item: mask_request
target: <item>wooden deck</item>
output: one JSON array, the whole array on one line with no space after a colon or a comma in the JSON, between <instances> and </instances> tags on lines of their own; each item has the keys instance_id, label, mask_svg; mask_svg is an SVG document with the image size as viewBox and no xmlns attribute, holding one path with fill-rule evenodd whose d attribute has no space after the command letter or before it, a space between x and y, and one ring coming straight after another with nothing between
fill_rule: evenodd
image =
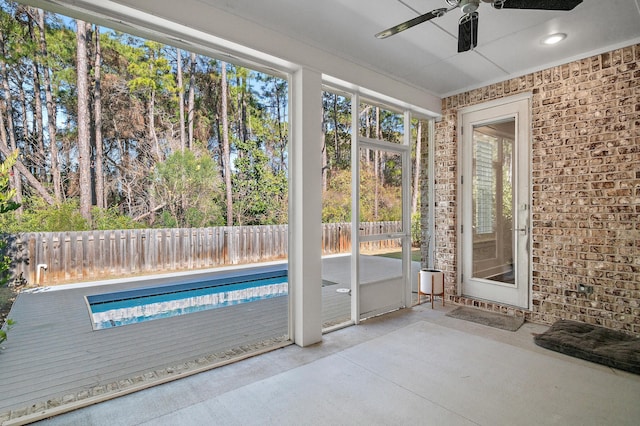
<instances>
[{"instance_id":1,"label":"wooden deck","mask_svg":"<svg viewBox=\"0 0 640 426\"><path fill-rule=\"evenodd\" d=\"M189 367L188 363L204 364L221 361L253 351L262 346L286 341L288 328L288 301L286 296L126 326L93 331L84 297L88 293L86 289L44 292L18 295L11 314L16 323L0 356L2 367L0 371L0 412L31 406L59 404L119 389L130 385L129 381L149 380L176 373L176 366Z\"/></svg>"},{"instance_id":2,"label":"wooden deck","mask_svg":"<svg viewBox=\"0 0 640 426\"><path fill-rule=\"evenodd\" d=\"M228 362L232 359L245 357L269 347L280 346L288 343L288 296L280 297L130 325L94 331L85 299L87 295L140 287L140 280L103 286L81 287L55 291L42 289L19 295L12 308L11 317L16 322L0 355L0 422L66 404L80 403L111 393L122 393L141 384L149 384ZM346 285L338 283L323 286L323 325L327 327L350 320L350 294L335 291ZM334 274L333 279L338 281L344 279Z\"/></svg>"}]
</instances>

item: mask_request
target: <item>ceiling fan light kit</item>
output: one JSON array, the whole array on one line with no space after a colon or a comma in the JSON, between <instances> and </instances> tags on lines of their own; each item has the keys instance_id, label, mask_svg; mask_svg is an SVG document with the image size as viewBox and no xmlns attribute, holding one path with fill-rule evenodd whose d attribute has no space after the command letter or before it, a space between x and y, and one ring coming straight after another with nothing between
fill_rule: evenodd
<instances>
[{"instance_id":1,"label":"ceiling fan light kit","mask_svg":"<svg viewBox=\"0 0 640 426\"><path fill-rule=\"evenodd\" d=\"M518 9L564 11L568 11L572 10L582 2L582 0L444 0L451 8L438 8L405 22L378 33L374 36L380 39L386 38L417 25L435 18L441 17L454 9L459 8L463 14L459 21L458 42L458 52L463 52L471 50L477 46L478 23L479 15L477 11L480 5L481 1L485 3L491 3L495 9ZM565 38L567 34L562 34L565 35L553 43L543 41L544 44L554 44Z\"/></svg>"}]
</instances>

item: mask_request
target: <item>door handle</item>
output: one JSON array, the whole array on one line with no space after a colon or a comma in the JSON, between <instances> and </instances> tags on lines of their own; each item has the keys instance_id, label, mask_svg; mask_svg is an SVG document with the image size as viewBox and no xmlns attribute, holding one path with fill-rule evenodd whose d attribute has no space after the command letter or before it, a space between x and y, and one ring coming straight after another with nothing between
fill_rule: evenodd
<instances>
[{"instance_id":1,"label":"door handle","mask_svg":"<svg viewBox=\"0 0 640 426\"><path fill-rule=\"evenodd\" d=\"M526 234L528 230L527 228L514 228L516 229L512 229L512 231L516 231L525 233Z\"/></svg>"}]
</instances>

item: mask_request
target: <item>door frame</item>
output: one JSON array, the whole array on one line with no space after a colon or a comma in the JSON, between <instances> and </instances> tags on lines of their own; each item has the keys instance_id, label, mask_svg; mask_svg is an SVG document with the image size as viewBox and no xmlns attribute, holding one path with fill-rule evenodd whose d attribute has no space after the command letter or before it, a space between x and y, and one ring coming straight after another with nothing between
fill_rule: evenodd
<instances>
[{"instance_id":1,"label":"door frame","mask_svg":"<svg viewBox=\"0 0 640 426\"><path fill-rule=\"evenodd\" d=\"M527 310L531 309L532 275L531 230L531 205L532 197L531 160L532 156L531 141L531 107L532 93L528 92L460 109L457 118L458 122L457 137L459 148L457 162L458 166L457 207L458 226L456 231L458 264L457 271L457 295L486 300L505 305L516 306ZM471 183L471 176L467 176L467 187L463 183L463 179L468 173L465 152L463 133L465 127L464 116L467 114L511 106L515 106L522 102L527 102L521 114L516 114L516 142L519 150L526 150L528 161L523 173L518 172L518 180L525 174L527 192L524 196L520 194L516 202L519 207L526 203L526 215L520 213L521 217L515 224L525 219L527 231L527 239L522 243L519 237L515 243L527 252L523 257L526 261L526 271L520 270L520 277L526 277L526 283L516 282L516 286L520 286L518 295L513 299L492 300L473 294L465 294L465 280L471 277L464 276L465 262L469 255L465 249L463 235L464 214L468 214L464 210L465 201L464 197L468 196Z\"/></svg>"}]
</instances>

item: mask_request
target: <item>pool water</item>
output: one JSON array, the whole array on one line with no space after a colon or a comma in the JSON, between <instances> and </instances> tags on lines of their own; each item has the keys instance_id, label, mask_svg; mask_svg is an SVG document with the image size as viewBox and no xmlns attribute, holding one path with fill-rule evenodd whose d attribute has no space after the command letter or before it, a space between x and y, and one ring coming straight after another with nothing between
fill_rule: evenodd
<instances>
[{"instance_id":1,"label":"pool water","mask_svg":"<svg viewBox=\"0 0 640 426\"><path fill-rule=\"evenodd\" d=\"M276 273L263 273L250 275L228 276L216 279L153 287L147 287L124 291L94 295L86 297L90 312L94 329L98 330L202 311L288 295L288 281L286 271L280 271Z\"/></svg>"}]
</instances>

